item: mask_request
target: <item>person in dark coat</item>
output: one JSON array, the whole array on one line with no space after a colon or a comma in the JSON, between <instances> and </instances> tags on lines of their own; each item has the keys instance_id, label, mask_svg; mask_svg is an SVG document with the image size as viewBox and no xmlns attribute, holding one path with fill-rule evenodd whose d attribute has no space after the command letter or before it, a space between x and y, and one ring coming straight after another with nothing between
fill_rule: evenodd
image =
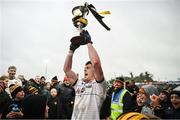
<instances>
[{"instance_id":1,"label":"person in dark coat","mask_svg":"<svg viewBox=\"0 0 180 120\"><path fill-rule=\"evenodd\" d=\"M3 76L0 77L0 117L1 119L2 112L4 108L4 106L7 102L11 100L11 99L9 95L5 90L7 87L9 79L8 76L3 75Z\"/></svg>"},{"instance_id":2,"label":"person in dark coat","mask_svg":"<svg viewBox=\"0 0 180 120\"><path fill-rule=\"evenodd\" d=\"M42 95L45 95L48 100L50 96L50 89L51 85L50 82L46 82L42 90Z\"/></svg>"},{"instance_id":3,"label":"person in dark coat","mask_svg":"<svg viewBox=\"0 0 180 120\"><path fill-rule=\"evenodd\" d=\"M134 80L130 80L129 83L128 87L126 88L131 94L133 98L133 101L136 101L137 94L139 91L139 90L138 86L135 85L135 81Z\"/></svg>"},{"instance_id":4,"label":"person in dark coat","mask_svg":"<svg viewBox=\"0 0 180 120\"><path fill-rule=\"evenodd\" d=\"M16 84L11 84L9 88L12 98L5 106L3 110L1 118L5 119L8 118L22 118L23 116L23 112L22 114L21 107L22 101L24 98L25 94L21 86L20 86Z\"/></svg>"},{"instance_id":5,"label":"person in dark coat","mask_svg":"<svg viewBox=\"0 0 180 120\"><path fill-rule=\"evenodd\" d=\"M42 94L42 86L40 84L40 76L36 76L35 79L33 79L29 80L29 82L26 86L25 85L23 89L25 92L26 93L30 92L29 91L29 86L31 86L37 89L38 90L38 94Z\"/></svg>"},{"instance_id":6,"label":"person in dark coat","mask_svg":"<svg viewBox=\"0 0 180 120\"><path fill-rule=\"evenodd\" d=\"M172 107L170 107L164 111L164 118L167 119L180 119L180 91L172 91L170 94L170 101L172 105Z\"/></svg>"},{"instance_id":7,"label":"person in dark coat","mask_svg":"<svg viewBox=\"0 0 180 120\"><path fill-rule=\"evenodd\" d=\"M162 90L159 95L159 103L162 109L166 110L167 109L171 106L169 95L168 91L164 90Z\"/></svg>"},{"instance_id":8,"label":"person in dark coat","mask_svg":"<svg viewBox=\"0 0 180 120\"><path fill-rule=\"evenodd\" d=\"M100 119L105 119L109 116L111 115L111 103L112 95L114 88L114 86L110 87L107 91L106 97L104 101L100 110Z\"/></svg>"},{"instance_id":9,"label":"person in dark coat","mask_svg":"<svg viewBox=\"0 0 180 120\"><path fill-rule=\"evenodd\" d=\"M60 96L59 96L63 104L63 107L64 113L63 113L65 117L65 119L71 119L72 114L73 110L75 95L75 91L73 87L71 86L70 82L66 76L65 75L63 82L60 86Z\"/></svg>"},{"instance_id":10,"label":"person in dark coat","mask_svg":"<svg viewBox=\"0 0 180 120\"><path fill-rule=\"evenodd\" d=\"M48 115L49 117L47 118L54 119L65 119L63 112L64 109L62 107L62 103L60 99L59 98L59 93L57 89L55 88L51 88L50 93L51 95L49 99L48 98L48 103L47 104L49 108L49 112Z\"/></svg>"},{"instance_id":11,"label":"person in dark coat","mask_svg":"<svg viewBox=\"0 0 180 120\"><path fill-rule=\"evenodd\" d=\"M48 118L48 110L47 101L46 97L38 94L30 94L32 95L27 95L29 96L25 97L22 103L22 109L23 115L24 113L23 119L43 119Z\"/></svg>"}]
</instances>

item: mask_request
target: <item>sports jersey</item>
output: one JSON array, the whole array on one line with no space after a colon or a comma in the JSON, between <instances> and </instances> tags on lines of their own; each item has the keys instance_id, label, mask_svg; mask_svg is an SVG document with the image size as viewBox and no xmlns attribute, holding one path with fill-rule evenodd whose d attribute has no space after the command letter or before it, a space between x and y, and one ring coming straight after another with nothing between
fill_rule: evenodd
<instances>
[{"instance_id":1,"label":"sports jersey","mask_svg":"<svg viewBox=\"0 0 180 120\"><path fill-rule=\"evenodd\" d=\"M88 119L94 120L95 119L100 119L99 114L100 109L104 100L106 96L106 82L105 80L99 83L95 80L91 81L93 82L87 83L82 80L78 80L74 87L76 93L74 107L72 117L71 119L73 120L77 119L79 120L79 119L83 120Z\"/></svg>"}]
</instances>

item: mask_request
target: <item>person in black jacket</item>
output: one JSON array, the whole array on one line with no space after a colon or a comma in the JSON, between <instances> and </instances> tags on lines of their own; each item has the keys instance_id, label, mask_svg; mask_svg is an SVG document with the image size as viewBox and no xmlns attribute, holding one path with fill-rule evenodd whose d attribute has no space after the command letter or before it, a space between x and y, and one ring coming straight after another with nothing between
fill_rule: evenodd
<instances>
[{"instance_id":1,"label":"person in black jacket","mask_svg":"<svg viewBox=\"0 0 180 120\"><path fill-rule=\"evenodd\" d=\"M49 108L48 117L48 118L53 119L65 119L63 112L62 103L62 102L59 98L58 96L61 96L61 94L59 94L58 90L55 88L51 88L50 93L51 95L49 99L48 98L48 103L47 104Z\"/></svg>"},{"instance_id":2,"label":"person in black jacket","mask_svg":"<svg viewBox=\"0 0 180 120\"><path fill-rule=\"evenodd\" d=\"M1 119L2 112L4 108L6 103L11 100L10 96L9 95L6 91L5 89L7 88L8 83L9 79L8 76L3 75L3 76L0 77L0 117Z\"/></svg>"},{"instance_id":3,"label":"person in black jacket","mask_svg":"<svg viewBox=\"0 0 180 120\"><path fill-rule=\"evenodd\" d=\"M164 118L167 119L180 119L180 91L172 91L170 94L170 99L172 106L173 107L170 107L164 111L164 115L165 113Z\"/></svg>"},{"instance_id":4,"label":"person in black jacket","mask_svg":"<svg viewBox=\"0 0 180 120\"><path fill-rule=\"evenodd\" d=\"M159 95L159 103L162 109L164 109L164 110L169 108L171 105L168 91L164 90L162 90Z\"/></svg>"},{"instance_id":5,"label":"person in black jacket","mask_svg":"<svg viewBox=\"0 0 180 120\"><path fill-rule=\"evenodd\" d=\"M22 109L23 115L23 119L43 119L48 118L48 111L47 100L45 96L37 94L31 94L27 96L26 96L22 102Z\"/></svg>"},{"instance_id":6,"label":"person in black jacket","mask_svg":"<svg viewBox=\"0 0 180 120\"><path fill-rule=\"evenodd\" d=\"M100 110L100 119L105 119L111 115L111 99L114 88L113 86L111 87L107 90L106 97L104 101Z\"/></svg>"},{"instance_id":7,"label":"person in black jacket","mask_svg":"<svg viewBox=\"0 0 180 120\"><path fill-rule=\"evenodd\" d=\"M65 119L71 119L72 114L73 110L75 95L75 91L73 87L71 86L70 82L66 76L65 75L63 82L60 86L60 98L63 104L63 107L64 113L63 113L65 117Z\"/></svg>"},{"instance_id":8,"label":"person in black jacket","mask_svg":"<svg viewBox=\"0 0 180 120\"><path fill-rule=\"evenodd\" d=\"M28 94L29 86L31 86L37 89L38 90L38 94L42 94L42 86L40 84L40 76L37 75L35 78L36 79L30 79L28 83L27 85L26 83L26 87L25 85L23 89L25 92L26 93Z\"/></svg>"},{"instance_id":9,"label":"person in black jacket","mask_svg":"<svg viewBox=\"0 0 180 120\"><path fill-rule=\"evenodd\" d=\"M21 105L24 98L25 94L21 86L15 84L11 84L13 85L10 85L9 89L12 97L13 98L9 100L6 104L3 110L1 118L3 119L12 118L22 118L23 116L23 114L21 110Z\"/></svg>"}]
</instances>

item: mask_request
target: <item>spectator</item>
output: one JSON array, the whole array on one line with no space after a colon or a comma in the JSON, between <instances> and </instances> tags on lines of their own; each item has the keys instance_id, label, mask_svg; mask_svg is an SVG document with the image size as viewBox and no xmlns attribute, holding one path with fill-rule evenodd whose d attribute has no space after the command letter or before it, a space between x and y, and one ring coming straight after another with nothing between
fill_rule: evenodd
<instances>
[{"instance_id":1,"label":"spectator","mask_svg":"<svg viewBox=\"0 0 180 120\"><path fill-rule=\"evenodd\" d=\"M15 77L17 69L15 66L12 66L8 67L8 76L9 78L8 87L12 84L19 84L17 85L22 86L22 81L18 79Z\"/></svg>"},{"instance_id":2,"label":"spectator","mask_svg":"<svg viewBox=\"0 0 180 120\"><path fill-rule=\"evenodd\" d=\"M46 82L42 90L42 95L46 96L47 100L50 96L50 89L51 85L50 82Z\"/></svg>"},{"instance_id":3,"label":"spectator","mask_svg":"<svg viewBox=\"0 0 180 120\"><path fill-rule=\"evenodd\" d=\"M54 76L51 80L51 88L56 88L58 91L59 92L60 87L59 82L57 76Z\"/></svg>"},{"instance_id":4,"label":"spectator","mask_svg":"<svg viewBox=\"0 0 180 120\"><path fill-rule=\"evenodd\" d=\"M60 95L58 91L56 88L51 88L50 93L51 95L49 99L48 100L48 104L47 104L49 108L49 118L52 119L66 119L62 116L64 116L63 112L64 110L62 107L62 102L59 98L59 94L61 97L61 93Z\"/></svg>"},{"instance_id":5,"label":"spectator","mask_svg":"<svg viewBox=\"0 0 180 120\"><path fill-rule=\"evenodd\" d=\"M40 81L40 85L44 86L46 82L46 78L43 76L41 76Z\"/></svg>"},{"instance_id":6,"label":"spectator","mask_svg":"<svg viewBox=\"0 0 180 120\"><path fill-rule=\"evenodd\" d=\"M139 90L138 86L135 85L135 81L133 80L131 80L129 84L128 91L130 92L133 97L133 101L136 101L137 94Z\"/></svg>"},{"instance_id":7,"label":"spectator","mask_svg":"<svg viewBox=\"0 0 180 120\"><path fill-rule=\"evenodd\" d=\"M22 118L23 116L21 109L22 100L24 99L25 94L21 86L20 86L16 84L13 84L9 87L12 98L12 100L11 100L6 104L2 114L2 117L0 117L4 119L7 118Z\"/></svg>"},{"instance_id":8,"label":"spectator","mask_svg":"<svg viewBox=\"0 0 180 120\"><path fill-rule=\"evenodd\" d=\"M67 119L71 119L73 108L74 104L75 92L74 88L71 86L69 79L65 76L63 82L60 86L60 98L63 104L63 112L65 112L61 114L64 114L66 120Z\"/></svg>"},{"instance_id":9,"label":"spectator","mask_svg":"<svg viewBox=\"0 0 180 120\"><path fill-rule=\"evenodd\" d=\"M18 75L18 79L21 80L22 84L22 87L26 86L27 83L28 85L28 81L25 79L24 75Z\"/></svg>"},{"instance_id":10,"label":"spectator","mask_svg":"<svg viewBox=\"0 0 180 120\"><path fill-rule=\"evenodd\" d=\"M45 87L48 91L50 91L51 83L50 82L46 82Z\"/></svg>"},{"instance_id":11,"label":"spectator","mask_svg":"<svg viewBox=\"0 0 180 120\"><path fill-rule=\"evenodd\" d=\"M38 90L38 94L42 94L42 86L40 84L40 76L36 76L35 79L30 79L28 84L24 87L24 90L27 94L29 91L28 92L29 86L31 86L37 89Z\"/></svg>"},{"instance_id":12,"label":"spectator","mask_svg":"<svg viewBox=\"0 0 180 120\"><path fill-rule=\"evenodd\" d=\"M180 91L175 91L173 90L170 94L170 101L172 105L172 106L164 111L165 113L164 118L167 119L180 119Z\"/></svg>"},{"instance_id":13,"label":"spectator","mask_svg":"<svg viewBox=\"0 0 180 120\"><path fill-rule=\"evenodd\" d=\"M9 79L7 76L4 75L0 77L0 117L1 119L2 112L4 108L4 105L9 101L10 101L11 98L10 97L6 91L5 90L7 87Z\"/></svg>"},{"instance_id":14,"label":"spectator","mask_svg":"<svg viewBox=\"0 0 180 120\"><path fill-rule=\"evenodd\" d=\"M9 79L8 76L3 75L3 76L0 77L0 93L4 91L6 87L7 88L8 87L8 83Z\"/></svg>"},{"instance_id":15,"label":"spectator","mask_svg":"<svg viewBox=\"0 0 180 120\"><path fill-rule=\"evenodd\" d=\"M121 114L132 111L134 109L132 109L135 105L133 101L132 102L132 97L128 90L124 89L124 78L120 77L117 77L114 82L114 89L112 94L111 107L111 113L110 117L112 120L116 120Z\"/></svg>"},{"instance_id":16,"label":"spectator","mask_svg":"<svg viewBox=\"0 0 180 120\"><path fill-rule=\"evenodd\" d=\"M106 97L102 105L100 112L100 118L103 119L108 119L108 118L111 114L111 103L112 95L114 88L114 83L107 91Z\"/></svg>"},{"instance_id":17,"label":"spectator","mask_svg":"<svg viewBox=\"0 0 180 120\"><path fill-rule=\"evenodd\" d=\"M24 113L23 119L43 119L48 118L48 110L47 101L46 97L38 94L34 95L36 94L31 94L33 95L30 95L26 97L25 98L22 103L22 109L23 115Z\"/></svg>"},{"instance_id":18,"label":"spectator","mask_svg":"<svg viewBox=\"0 0 180 120\"><path fill-rule=\"evenodd\" d=\"M151 116L153 116L162 117L163 113L162 108L161 110L158 104L157 105L158 99L158 97L159 93L157 89L158 88L156 88L152 85L146 85L142 86L139 90L139 91L137 95L137 100L136 98L137 105L135 111L137 112Z\"/></svg>"},{"instance_id":19,"label":"spectator","mask_svg":"<svg viewBox=\"0 0 180 120\"><path fill-rule=\"evenodd\" d=\"M171 106L170 101L169 95L168 91L164 90L162 90L159 95L159 103L162 109L164 109L164 110L169 108Z\"/></svg>"}]
</instances>

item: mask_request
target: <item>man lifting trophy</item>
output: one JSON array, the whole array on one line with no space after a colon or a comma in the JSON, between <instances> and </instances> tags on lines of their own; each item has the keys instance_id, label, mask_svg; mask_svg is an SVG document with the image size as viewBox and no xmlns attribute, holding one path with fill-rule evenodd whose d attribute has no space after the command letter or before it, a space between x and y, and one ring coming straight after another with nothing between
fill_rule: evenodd
<instances>
[{"instance_id":1,"label":"man lifting trophy","mask_svg":"<svg viewBox=\"0 0 180 120\"><path fill-rule=\"evenodd\" d=\"M99 55L98 54L94 47L93 47L90 34L85 30L83 29L88 23L87 19L84 17L89 13L89 9L91 12L102 25L108 30L111 30L103 23L102 18L95 10L94 6L86 4L83 6L78 6L73 8L72 12L74 17L73 18L73 23L75 27L79 30L80 34L79 36L74 36L76 37L71 38L71 42L69 51L66 57L63 70L69 81L73 86L75 90L75 98L72 116L71 119L100 119L100 109L104 100L106 96L106 81L104 80L104 76ZM85 66L84 67L84 78L82 79L78 79L78 75L72 69L73 58L75 50L82 45L86 45L88 50L88 54L90 61L86 62Z\"/></svg>"}]
</instances>

